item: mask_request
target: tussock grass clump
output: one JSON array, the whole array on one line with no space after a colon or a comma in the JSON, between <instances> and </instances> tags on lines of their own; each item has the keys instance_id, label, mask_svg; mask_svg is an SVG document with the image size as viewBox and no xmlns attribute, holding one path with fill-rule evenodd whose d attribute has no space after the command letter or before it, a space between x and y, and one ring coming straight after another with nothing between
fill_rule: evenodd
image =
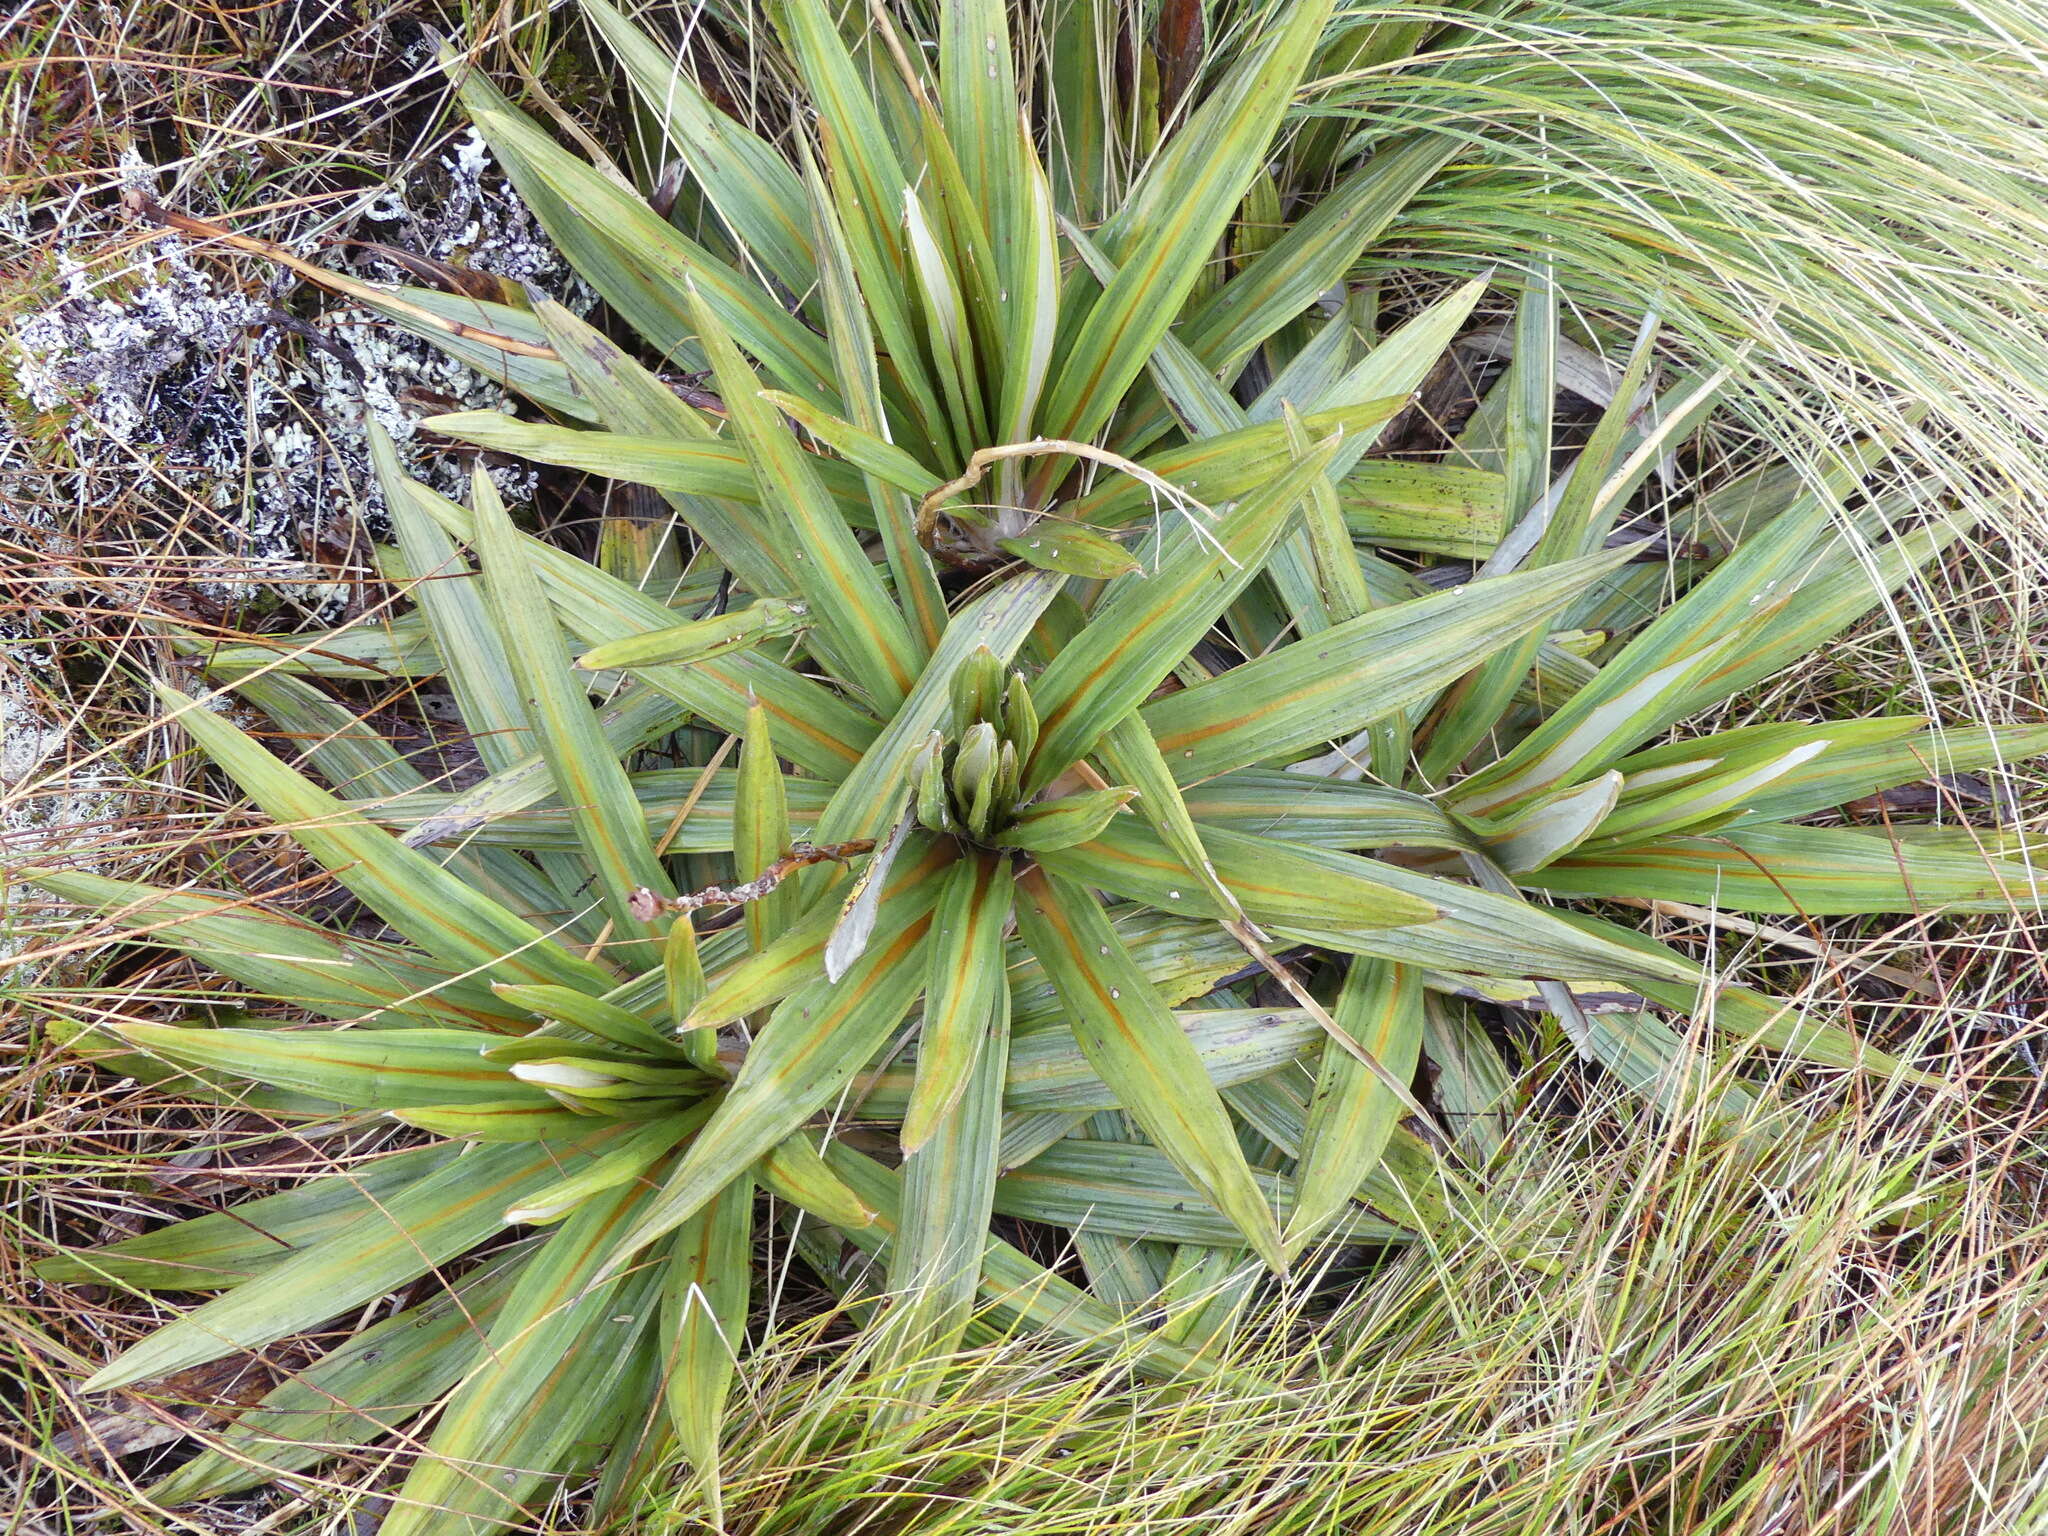
<instances>
[{"instance_id":1,"label":"tussock grass clump","mask_svg":"<svg viewBox=\"0 0 2048 1536\"><path fill-rule=\"evenodd\" d=\"M1417 1244L1363 1287L1300 1288L1227 1345L1233 1364L1294 1390L1222 1392L1139 1383L1123 1367L1020 1341L959 1353L923 1417L899 1423L891 1411L920 1388L904 1368L794 1329L759 1360L753 1413L727 1446L727 1530L738 1533L1059 1531L1077 1536L1196 1528L1224 1533L1853 1532L2031 1529L2048 1499L2036 1451L2044 1385L2039 1189L2012 1169L2040 1129L2029 1117L1982 1118L1897 1103L1805 1110L1811 1150L1796 1185L1760 1192L1748 1163L1683 1109L1589 1148L1582 1118L1519 1120L1464 1237ZM687 1481L637 1511L644 1528L679 1533L708 1529ZM1543 1244L1555 1267L1538 1272L1502 1257L1516 1240ZM1597 1087L1581 1108L1610 1125L1632 1118Z\"/></svg>"}]
</instances>

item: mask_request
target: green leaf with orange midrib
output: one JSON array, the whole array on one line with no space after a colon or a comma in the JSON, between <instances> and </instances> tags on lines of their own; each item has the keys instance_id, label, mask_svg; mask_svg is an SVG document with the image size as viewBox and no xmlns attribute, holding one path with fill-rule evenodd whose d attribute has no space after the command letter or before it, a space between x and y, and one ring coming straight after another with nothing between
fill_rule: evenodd
<instances>
[{"instance_id":1,"label":"green leaf with orange midrib","mask_svg":"<svg viewBox=\"0 0 2048 1536\"><path fill-rule=\"evenodd\" d=\"M82 1391L100 1391L188 1368L242 1349L256 1348L311 1327L334 1314L398 1288L501 1229L504 1206L526 1190L560 1178L564 1164L604 1149L620 1132L602 1128L577 1142L513 1143L480 1146L391 1196L332 1238L295 1255L238 1288L199 1307L132 1348L84 1384Z\"/></svg>"},{"instance_id":2,"label":"green leaf with orange midrib","mask_svg":"<svg viewBox=\"0 0 2048 1536\"><path fill-rule=\"evenodd\" d=\"M1245 1161L1222 1102L1195 1049L1138 968L1086 889L1038 868L1020 877L1019 929L1069 1009L1082 1051L1148 1134L1271 1264L1280 1265L1277 1224Z\"/></svg>"}]
</instances>

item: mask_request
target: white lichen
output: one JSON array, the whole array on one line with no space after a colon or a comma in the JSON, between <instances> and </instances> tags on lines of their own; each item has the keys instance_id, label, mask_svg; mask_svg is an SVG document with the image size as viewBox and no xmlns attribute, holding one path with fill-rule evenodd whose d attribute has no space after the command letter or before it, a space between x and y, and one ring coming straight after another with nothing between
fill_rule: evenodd
<instances>
[{"instance_id":1,"label":"white lichen","mask_svg":"<svg viewBox=\"0 0 2048 1536\"><path fill-rule=\"evenodd\" d=\"M120 808L121 765L108 759L81 765L67 761L75 739L70 724L40 706L31 684L34 676L52 665L48 648L0 634L0 865L19 866L35 862L38 855L61 854L73 868L98 868L97 862L80 856L93 839L89 828L110 823ZM33 943L14 913L29 892L16 881L0 881L0 966L14 959Z\"/></svg>"},{"instance_id":2,"label":"white lichen","mask_svg":"<svg viewBox=\"0 0 2048 1536\"><path fill-rule=\"evenodd\" d=\"M287 272L224 264L174 233L127 248L122 262L105 260L111 235L133 232L111 213L75 220L43 238L53 257L53 298L18 320L0 358L17 402L53 422L73 460L79 501L147 476L176 503L210 513L196 590L230 607L271 592L316 615L342 605L347 589L328 580L315 555L343 519L366 513L378 533L379 508L368 479L365 413L392 434L411 472L442 490L459 491L469 463L417 439L416 421L441 410L506 408L503 389L437 349L345 304L329 305L309 324L291 314L300 280ZM355 218L366 239L532 285L584 310L594 297L566 268L513 190L494 171L486 144L472 130L434 161L366 197ZM380 282L418 281L377 254L330 238L293 247L299 254ZM0 417L0 467L33 465L48 479L49 454L36 452ZM155 194L155 172L130 150L116 170L123 187ZM532 473L513 466L491 471L509 500L531 492Z\"/></svg>"}]
</instances>

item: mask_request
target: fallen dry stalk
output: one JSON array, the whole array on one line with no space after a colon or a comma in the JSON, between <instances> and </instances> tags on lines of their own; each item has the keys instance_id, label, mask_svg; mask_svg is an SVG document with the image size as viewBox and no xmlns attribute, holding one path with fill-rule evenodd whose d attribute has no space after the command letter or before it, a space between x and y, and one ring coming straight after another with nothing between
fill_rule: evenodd
<instances>
[{"instance_id":1,"label":"fallen dry stalk","mask_svg":"<svg viewBox=\"0 0 2048 1536\"><path fill-rule=\"evenodd\" d=\"M197 239L210 240L236 250L268 259L293 271L328 291L403 313L419 323L455 337L479 342L510 354L553 362L558 357L552 349L438 315L373 285L331 271L304 260L279 244L236 233L218 224L166 208L139 192L131 191L123 196L124 207L132 214Z\"/></svg>"}]
</instances>

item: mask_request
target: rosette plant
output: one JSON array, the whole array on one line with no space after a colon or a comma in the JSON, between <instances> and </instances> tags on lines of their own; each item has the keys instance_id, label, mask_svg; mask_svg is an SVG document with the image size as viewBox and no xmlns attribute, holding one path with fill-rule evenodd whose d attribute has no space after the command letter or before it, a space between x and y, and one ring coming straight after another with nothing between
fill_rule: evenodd
<instances>
[{"instance_id":1,"label":"rosette plant","mask_svg":"<svg viewBox=\"0 0 2048 1536\"><path fill-rule=\"evenodd\" d=\"M208 700L161 688L189 736L383 928L327 926L225 894L39 870L40 884L278 1005L229 1027L128 1022L79 1037L111 1067L331 1130L388 1116L413 1130L336 1174L42 1266L48 1279L212 1295L103 1367L85 1390L135 1388L404 1294L406 1305L297 1370L156 1491L170 1502L251 1486L396 1431L416 1453L383 1530L426 1533L512 1524L592 1468L608 1505L677 1444L715 1495L722 1408L744 1352L756 1227L779 1221L900 1358L938 1361L976 1331L1030 1325L1098 1341L1150 1372L1203 1375L1220 1313L1174 1311L1171 1299L1287 1268L1320 1244L1396 1246L1456 1216L1513 1079L1479 1006L1551 1019L1580 1056L1657 1102L1716 1052L1719 1124L1752 1135L1784 1066L1920 1078L1834 1021L1713 977L1687 955L1561 898L1661 898L1764 914L1996 910L2037 899L2039 872L1933 828L1898 839L1811 820L1876 789L2048 749L2048 729L1932 732L1919 717L1763 724L1669 740L1670 731L1838 636L1957 538L1963 525L1877 441L1848 443L1820 470L1767 462L1647 519L1643 489L1715 408L1722 374L1662 378L1653 322L1622 343L1609 407L1570 444L1557 421L1561 302L1544 268L1517 274L1511 362L1445 462L1371 458L1378 436L1465 329L1486 283L1454 289L1381 335L1343 282L1390 216L1452 152L1426 135L1352 155L1282 223L1271 171L1291 94L1322 43L1331 0L1284 7L1151 143L1090 146L1073 60L1044 46L1022 80L1001 3L945 3L931 34L794 0L773 9L802 108L774 140L735 116L604 0L585 7L688 172L700 240L455 66L463 102L527 201L644 352L542 298L393 294L387 310L510 380L532 409L435 418L449 438L654 488L673 519L607 538L595 564L522 531L482 475L466 507L411 481L378 443L399 615L273 646L185 647L194 664L304 751L294 768ZM433 784L320 683L397 676L451 698L483 770L466 788Z\"/></svg>"}]
</instances>

